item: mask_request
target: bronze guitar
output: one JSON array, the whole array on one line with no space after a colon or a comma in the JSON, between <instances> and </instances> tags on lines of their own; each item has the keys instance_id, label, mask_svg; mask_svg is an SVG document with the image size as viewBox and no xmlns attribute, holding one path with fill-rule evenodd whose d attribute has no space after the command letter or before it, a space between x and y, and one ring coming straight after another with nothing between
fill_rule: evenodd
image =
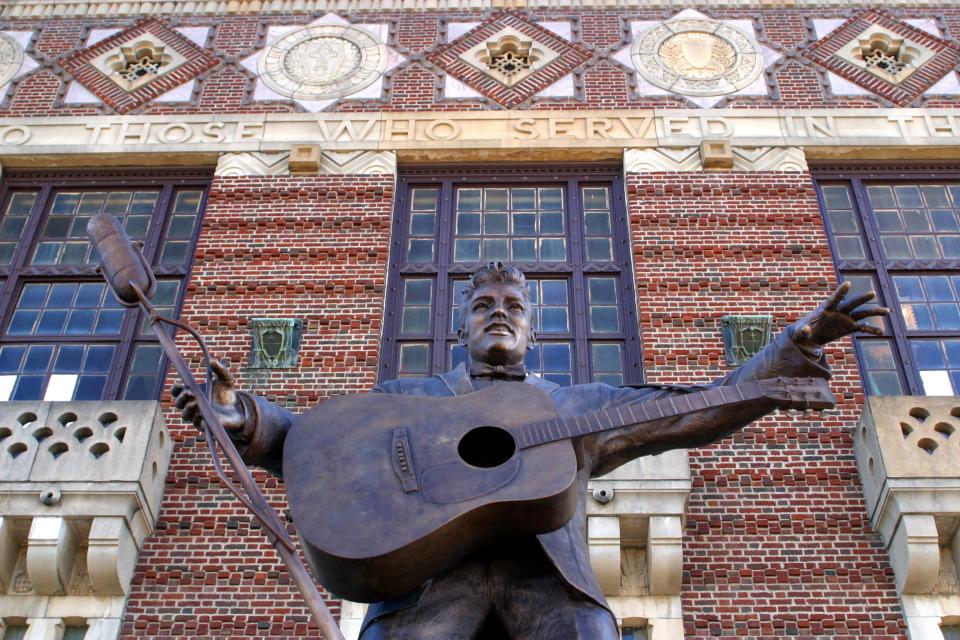
<instances>
[{"instance_id":1,"label":"bronze guitar","mask_svg":"<svg viewBox=\"0 0 960 640\"><path fill-rule=\"evenodd\" d=\"M545 533L562 527L575 513L578 497L576 482L578 466L572 439L592 433L694 413L709 408L737 405L767 398L772 408L824 409L836 402L824 380L776 378L640 402L568 419L561 418L552 399L533 385L517 382L499 384L469 395L445 398L388 394L375 394L334 397L300 416L289 431L284 445L283 470L290 509L306 555L319 581L333 593L353 601L370 602L384 600L409 592L471 552L507 537Z\"/></svg>"}]
</instances>

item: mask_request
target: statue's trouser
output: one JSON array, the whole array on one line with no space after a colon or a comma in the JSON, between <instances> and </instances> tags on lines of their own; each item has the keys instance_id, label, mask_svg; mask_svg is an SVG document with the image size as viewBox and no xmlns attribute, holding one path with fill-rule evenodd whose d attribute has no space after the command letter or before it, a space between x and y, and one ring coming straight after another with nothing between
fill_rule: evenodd
<instances>
[{"instance_id":1,"label":"statue's trouser","mask_svg":"<svg viewBox=\"0 0 960 640\"><path fill-rule=\"evenodd\" d=\"M619 636L613 617L607 610L581 596L567 585L545 555L535 539L501 545L472 556L433 580L415 605L380 618L372 623L361 636L361 640L473 640L489 617L495 617L511 640L618 640Z\"/></svg>"}]
</instances>

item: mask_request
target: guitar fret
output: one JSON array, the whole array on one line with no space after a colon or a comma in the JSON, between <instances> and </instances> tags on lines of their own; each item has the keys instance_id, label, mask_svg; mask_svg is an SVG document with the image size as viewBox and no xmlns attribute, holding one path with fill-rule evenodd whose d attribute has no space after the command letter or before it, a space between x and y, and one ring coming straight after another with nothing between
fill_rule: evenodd
<instances>
[{"instance_id":1,"label":"guitar fret","mask_svg":"<svg viewBox=\"0 0 960 640\"><path fill-rule=\"evenodd\" d=\"M768 397L761 383L753 381L734 385L719 386L683 394L667 395L652 401L636 401L601 411L564 418L560 416L546 420L515 427L515 438L520 448L527 448L555 441L580 437L591 433L607 431L633 424L640 424L667 418L683 416L704 410L739 404L747 401ZM786 380L780 384L788 388L797 380Z\"/></svg>"}]
</instances>

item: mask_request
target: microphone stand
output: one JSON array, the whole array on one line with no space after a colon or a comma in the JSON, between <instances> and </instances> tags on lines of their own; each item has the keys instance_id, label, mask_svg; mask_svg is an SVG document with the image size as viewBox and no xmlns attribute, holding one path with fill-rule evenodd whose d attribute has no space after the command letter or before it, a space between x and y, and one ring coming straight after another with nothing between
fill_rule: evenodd
<instances>
[{"instance_id":1,"label":"microphone stand","mask_svg":"<svg viewBox=\"0 0 960 640\"><path fill-rule=\"evenodd\" d=\"M326 640L345 640L297 551L277 513L269 504L240 456L211 404L212 376L209 351L203 338L190 326L159 314L140 287L130 280L129 284L135 292L141 306L149 314L149 321L163 349L185 386L195 397L206 427L204 433L217 475L222 482L265 528L265 534L286 566ZM206 372L206 390L202 389L196 381L188 365L165 328L160 326L164 323L184 329L197 341L203 355ZM217 449L218 445L243 489L239 487L225 474Z\"/></svg>"}]
</instances>

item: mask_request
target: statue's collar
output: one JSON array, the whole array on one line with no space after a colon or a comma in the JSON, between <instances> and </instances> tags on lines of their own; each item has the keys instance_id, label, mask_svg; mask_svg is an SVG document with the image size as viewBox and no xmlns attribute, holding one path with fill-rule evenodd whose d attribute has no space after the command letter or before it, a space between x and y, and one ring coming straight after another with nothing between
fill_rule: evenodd
<instances>
[{"instance_id":1,"label":"statue's collar","mask_svg":"<svg viewBox=\"0 0 960 640\"><path fill-rule=\"evenodd\" d=\"M465 395L475 391L465 365L462 363L454 369L438 376L450 390L454 396ZM558 384L543 379L536 375L528 373L524 383L533 385L538 387L546 393L551 394L559 388Z\"/></svg>"}]
</instances>

